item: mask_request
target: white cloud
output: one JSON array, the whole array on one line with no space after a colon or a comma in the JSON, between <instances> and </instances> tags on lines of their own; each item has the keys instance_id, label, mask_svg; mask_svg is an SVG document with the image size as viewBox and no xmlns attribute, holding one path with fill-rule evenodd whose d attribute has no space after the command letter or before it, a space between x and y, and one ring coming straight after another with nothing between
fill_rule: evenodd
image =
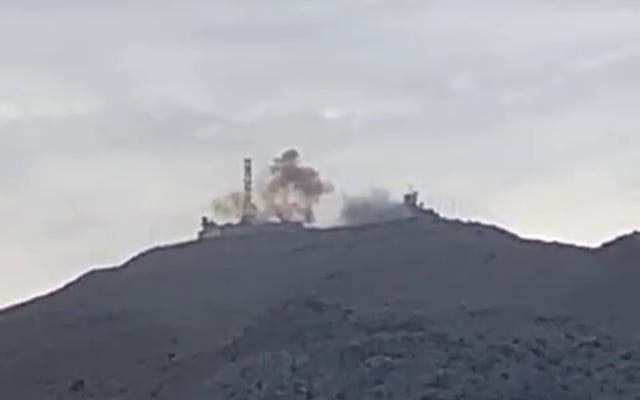
<instances>
[{"instance_id":1,"label":"white cloud","mask_svg":"<svg viewBox=\"0 0 640 400\"><path fill-rule=\"evenodd\" d=\"M637 57L640 53L640 49L624 49L626 50L621 50L599 54L586 58L577 64L580 69L587 70L601 68L622 62L632 57Z\"/></svg>"}]
</instances>

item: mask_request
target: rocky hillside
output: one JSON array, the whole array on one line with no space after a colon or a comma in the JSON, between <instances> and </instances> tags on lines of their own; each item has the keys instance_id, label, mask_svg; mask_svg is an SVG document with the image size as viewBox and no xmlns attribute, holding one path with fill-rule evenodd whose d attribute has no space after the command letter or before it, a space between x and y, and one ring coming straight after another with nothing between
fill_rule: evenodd
<instances>
[{"instance_id":1,"label":"rocky hillside","mask_svg":"<svg viewBox=\"0 0 640 400\"><path fill-rule=\"evenodd\" d=\"M433 218L420 218L359 227L231 238L179 244L147 251L120 267L92 272L54 294L0 312L0 398L27 400L58 399L298 399L356 399L363 398L408 399L489 398L556 399L612 398L635 399L638 362L636 340L640 331L640 317L633 310L640 300L637 293L639 249L637 233L596 249L523 240L499 228Z\"/></svg>"},{"instance_id":2,"label":"rocky hillside","mask_svg":"<svg viewBox=\"0 0 640 400\"><path fill-rule=\"evenodd\" d=\"M483 312L463 312L439 318L428 319L418 314L407 314L391 310L364 316L347 309L310 299L301 299L277 310L226 348L227 363L204 381L216 398L253 399L426 399L563 399L614 398L635 399L640 391L640 346L618 341L603 332L591 329L567 317L546 318L518 310L487 310Z\"/></svg>"}]
</instances>

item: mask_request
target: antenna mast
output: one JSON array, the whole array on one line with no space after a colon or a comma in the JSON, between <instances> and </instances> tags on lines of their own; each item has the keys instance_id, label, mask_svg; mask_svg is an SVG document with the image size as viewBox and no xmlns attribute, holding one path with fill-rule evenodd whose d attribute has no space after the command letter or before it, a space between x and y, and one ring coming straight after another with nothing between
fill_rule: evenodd
<instances>
[{"instance_id":1,"label":"antenna mast","mask_svg":"<svg viewBox=\"0 0 640 400\"><path fill-rule=\"evenodd\" d=\"M244 158L244 176L243 180L244 186L243 207L242 218L241 217L242 222L246 222L250 220L254 217L252 195L253 185L252 162L252 158Z\"/></svg>"}]
</instances>

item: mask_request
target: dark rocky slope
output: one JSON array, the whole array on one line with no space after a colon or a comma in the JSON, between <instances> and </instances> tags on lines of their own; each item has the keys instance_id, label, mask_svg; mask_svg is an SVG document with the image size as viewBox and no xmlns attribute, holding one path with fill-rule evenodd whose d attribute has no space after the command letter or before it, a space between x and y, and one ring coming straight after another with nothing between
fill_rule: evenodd
<instances>
[{"instance_id":1,"label":"dark rocky slope","mask_svg":"<svg viewBox=\"0 0 640 400\"><path fill-rule=\"evenodd\" d=\"M607 392L607 398L628 398L632 386L633 359L619 361L620 354L635 350L634 341L640 331L640 317L633 310L640 299L636 291L638 251L635 235L597 250L525 240L494 227L428 218L351 228L231 238L181 244L147 251L119 268L91 272L62 290L32 302L0 312L0 398L27 400L79 398L114 399L172 399L231 398L229 389L242 398L277 398L270 390L284 383L282 398L342 398L326 388L348 388L351 382L362 382L343 398L361 398L380 390L380 381L371 381L360 369L371 363L391 363L395 372L381 377L393 391L382 398L411 398L418 395L455 398L453 390L477 391L472 381L483 377L464 374L474 365L485 365L489 387L518 399L527 386L547 381L551 373L541 374L536 366L543 361L529 354L540 338L547 341L550 353L541 355L545 360L554 354L620 382L622 392ZM389 315L403 322L409 315L418 317L421 331L399 333L399 338L386 338L391 342L410 340L399 348L400 360L388 355L384 342L379 352L360 359L349 358L341 365L331 356L349 350L350 337L365 344L380 339L366 324L380 325ZM287 364L277 358L288 352L312 360L285 384L278 370ZM579 398L582 375L571 376L554 386L562 398ZM316 315L301 301L288 302L309 296L337 305L325 314ZM578 342L595 335L602 346L595 348L593 361L565 335ZM292 392L296 378L318 389L306 395ZM431 395L419 388L438 378L441 391ZM494 353L509 343L509 354L529 353L512 359L497 357ZM255 357L276 357L268 371L261 371ZM328 324L328 336L315 337L315 323ZM399 375L418 369L424 376L403 381ZM260 385L249 397L238 391L248 383ZM291 334L299 338L290 350L281 338ZM530 379L512 369L516 363L532 374ZM475 337L479 326L487 326L486 340ZM540 321L568 321L566 325L540 325ZM465 347L454 344L469 331ZM605 369L612 362L630 370ZM236 343L236 356L230 357L229 343ZM411 395L402 396L400 386L410 387ZM324 371L341 377L321 379ZM411 348L414 338L422 345ZM539 337L532 334L541 326ZM408 357L414 351L418 359Z\"/></svg>"}]
</instances>

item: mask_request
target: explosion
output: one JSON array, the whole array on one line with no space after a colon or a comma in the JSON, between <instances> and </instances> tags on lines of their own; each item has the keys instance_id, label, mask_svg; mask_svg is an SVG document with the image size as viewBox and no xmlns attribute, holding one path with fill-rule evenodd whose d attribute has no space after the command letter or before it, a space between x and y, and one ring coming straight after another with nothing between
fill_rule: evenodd
<instances>
[{"instance_id":1,"label":"explosion","mask_svg":"<svg viewBox=\"0 0 640 400\"><path fill-rule=\"evenodd\" d=\"M274 159L271 165L258 183L258 193L257 204L252 205L251 216L259 220L271 220L275 219L285 222L298 221L308 223L315 222L314 208L320 201L323 195L330 193L335 189L332 184L322 179L318 171L311 167L303 165L299 152L294 149L289 149ZM244 204L244 193L235 192L213 201L214 212L218 215L242 219L245 215Z\"/></svg>"}]
</instances>

